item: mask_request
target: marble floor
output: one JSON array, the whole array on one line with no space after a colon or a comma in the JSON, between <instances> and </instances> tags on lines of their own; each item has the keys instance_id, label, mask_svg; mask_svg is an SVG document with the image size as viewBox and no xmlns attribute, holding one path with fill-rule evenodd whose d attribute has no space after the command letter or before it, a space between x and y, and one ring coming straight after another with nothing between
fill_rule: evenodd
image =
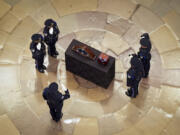
<instances>
[{"instance_id":1,"label":"marble floor","mask_svg":"<svg viewBox=\"0 0 180 135\"><path fill-rule=\"evenodd\" d=\"M0 0L0 102L0 135L179 135L180 131L180 78L180 1L178 0ZM64 52L73 39L77 39L91 46L116 58L116 71L114 80L106 90L65 70ZM151 52L152 56L150 74L149 79L143 79L139 87L139 94L136 99L131 99L124 94L126 90L126 72L129 67L129 53L138 52L140 35L145 32L149 32L153 47ZM59 27L61 32L59 39L56 45L60 54L57 59L46 56L45 60L45 64L48 68L44 75L35 70L34 60L31 57L31 53L29 49L30 38L33 33L41 33L44 26L44 20L48 18L52 18L57 21ZM55 123L50 116L48 107L42 96L43 88L54 81L65 84L70 91L71 98L65 101L63 111L64 115L60 123Z\"/></svg>"}]
</instances>

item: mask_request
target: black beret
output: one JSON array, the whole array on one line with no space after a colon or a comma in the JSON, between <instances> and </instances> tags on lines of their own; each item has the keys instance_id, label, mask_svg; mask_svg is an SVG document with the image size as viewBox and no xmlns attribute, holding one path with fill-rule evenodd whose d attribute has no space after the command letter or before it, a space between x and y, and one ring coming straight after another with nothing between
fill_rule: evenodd
<instances>
[{"instance_id":1,"label":"black beret","mask_svg":"<svg viewBox=\"0 0 180 135\"><path fill-rule=\"evenodd\" d=\"M40 38L42 42L43 39L43 36L40 34L33 34L31 38L33 42L34 41L38 41Z\"/></svg>"},{"instance_id":2,"label":"black beret","mask_svg":"<svg viewBox=\"0 0 180 135\"><path fill-rule=\"evenodd\" d=\"M140 40L140 44L147 47L148 49L150 47L151 49L151 43L149 39L143 38L141 39Z\"/></svg>"},{"instance_id":3,"label":"black beret","mask_svg":"<svg viewBox=\"0 0 180 135\"><path fill-rule=\"evenodd\" d=\"M57 24L53 19L47 19L44 23L45 26L51 26L52 23L55 27Z\"/></svg>"},{"instance_id":4,"label":"black beret","mask_svg":"<svg viewBox=\"0 0 180 135\"><path fill-rule=\"evenodd\" d=\"M145 33L141 35L141 38L150 39L149 36L149 34L147 33Z\"/></svg>"},{"instance_id":5,"label":"black beret","mask_svg":"<svg viewBox=\"0 0 180 135\"><path fill-rule=\"evenodd\" d=\"M50 90L58 90L58 84L55 82L54 82L50 84L49 87Z\"/></svg>"}]
</instances>

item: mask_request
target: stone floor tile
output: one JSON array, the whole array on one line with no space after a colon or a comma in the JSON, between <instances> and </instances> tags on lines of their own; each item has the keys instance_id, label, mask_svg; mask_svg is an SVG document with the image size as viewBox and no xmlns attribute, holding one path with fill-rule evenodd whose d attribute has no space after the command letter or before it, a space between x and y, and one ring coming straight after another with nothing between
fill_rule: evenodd
<instances>
[{"instance_id":1,"label":"stone floor tile","mask_svg":"<svg viewBox=\"0 0 180 135\"><path fill-rule=\"evenodd\" d=\"M63 16L79 12L84 11L90 11L94 10L92 11L96 10L97 6L97 0L90 0L92 1L86 0L75 0L77 1L71 0L68 1L64 0L52 0L53 5L56 9L60 16Z\"/></svg>"},{"instance_id":2,"label":"stone floor tile","mask_svg":"<svg viewBox=\"0 0 180 135\"><path fill-rule=\"evenodd\" d=\"M162 25L163 25L163 21L156 15L151 11L146 8L145 8L141 6L142 7L139 7L137 11L135 13L132 18L133 22L134 22L146 31L148 32L152 32L153 31Z\"/></svg>"},{"instance_id":3,"label":"stone floor tile","mask_svg":"<svg viewBox=\"0 0 180 135\"><path fill-rule=\"evenodd\" d=\"M15 46L21 48L23 48L24 50L25 47L30 45L31 38L32 34L37 33L39 32L40 28L40 27L31 17L27 17L20 23L22 24L18 25L11 35L9 39L8 37L7 45Z\"/></svg>"},{"instance_id":4,"label":"stone floor tile","mask_svg":"<svg viewBox=\"0 0 180 135\"><path fill-rule=\"evenodd\" d=\"M163 67L167 69L179 69L180 65L180 60L179 62L180 56L180 49L179 48L168 52L161 55L162 59Z\"/></svg>"},{"instance_id":5,"label":"stone floor tile","mask_svg":"<svg viewBox=\"0 0 180 135\"><path fill-rule=\"evenodd\" d=\"M23 50L14 46L6 45L5 46L3 49L3 50L0 55L0 63L13 64L17 64L21 63L22 59L22 56Z\"/></svg>"},{"instance_id":6,"label":"stone floor tile","mask_svg":"<svg viewBox=\"0 0 180 135\"><path fill-rule=\"evenodd\" d=\"M117 15L112 14L108 14L107 19L107 23L111 23L120 19L121 17Z\"/></svg>"},{"instance_id":7,"label":"stone floor tile","mask_svg":"<svg viewBox=\"0 0 180 135\"><path fill-rule=\"evenodd\" d=\"M120 59L118 59L119 60L116 60L115 66L115 70L116 74L118 72L125 72L126 70L124 68L122 63Z\"/></svg>"},{"instance_id":8,"label":"stone floor tile","mask_svg":"<svg viewBox=\"0 0 180 135\"><path fill-rule=\"evenodd\" d=\"M111 23L105 25L105 29L120 36L124 35L127 31L127 30L131 28L132 24L132 22L131 24L128 20L122 19L118 19L120 20L114 21Z\"/></svg>"},{"instance_id":9,"label":"stone floor tile","mask_svg":"<svg viewBox=\"0 0 180 135\"><path fill-rule=\"evenodd\" d=\"M180 103L179 96L180 98L180 88L173 87L169 86L163 85L161 89L163 91L161 91L159 99L158 98L159 102L157 103L157 107L160 108L169 113L174 113L176 110Z\"/></svg>"},{"instance_id":10,"label":"stone floor tile","mask_svg":"<svg viewBox=\"0 0 180 135\"><path fill-rule=\"evenodd\" d=\"M8 37L8 34L6 32L0 31L0 38L1 36L0 41L0 49L2 49Z\"/></svg>"},{"instance_id":11,"label":"stone floor tile","mask_svg":"<svg viewBox=\"0 0 180 135\"><path fill-rule=\"evenodd\" d=\"M42 6L46 3L50 1L46 0L37 0L39 1L33 0L21 0L21 1L17 3L17 4L13 6L12 10L12 14L19 18L20 19L22 19L29 15L38 10L38 8Z\"/></svg>"},{"instance_id":12,"label":"stone floor tile","mask_svg":"<svg viewBox=\"0 0 180 135\"><path fill-rule=\"evenodd\" d=\"M118 111L114 113L115 116L118 122L119 126L119 128L120 126L122 130L126 130L133 126L136 122L142 118L142 114L141 110L134 105L130 103L128 103L128 104Z\"/></svg>"},{"instance_id":13,"label":"stone floor tile","mask_svg":"<svg viewBox=\"0 0 180 135\"><path fill-rule=\"evenodd\" d=\"M74 115L89 117L97 117L102 116L104 112L103 113L103 109L99 103L93 102L89 102L81 100L75 99L77 100L73 101L72 105L71 103L70 105L66 112Z\"/></svg>"},{"instance_id":14,"label":"stone floor tile","mask_svg":"<svg viewBox=\"0 0 180 135\"><path fill-rule=\"evenodd\" d=\"M32 95L29 96L25 98L25 102L37 116L39 116L43 114L45 112L49 112L49 110L48 105L47 105L45 100L43 99L41 91L40 93Z\"/></svg>"},{"instance_id":15,"label":"stone floor tile","mask_svg":"<svg viewBox=\"0 0 180 135\"><path fill-rule=\"evenodd\" d=\"M129 48L128 44L119 37L119 36L109 32L108 31L105 35L104 39L102 43L103 47L104 45L105 47L110 49L118 55L123 52L129 49Z\"/></svg>"},{"instance_id":16,"label":"stone floor tile","mask_svg":"<svg viewBox=\"0 0 180 135\"><path fill-rule=\"evenodd\" d=\"M59 39L56 44L56 47L59 48L63 49L65 52L66 50L74 38L75 39L76 39L76 35L74 33L70 33L70 34L65 35L67 36L59 37Z\"/></svg>"},{"instance_id":17,"label":"stone floor tile","mask_svg":"<svg viewBox=\"0 0 180 135\"><path fill-rule=\"evenodd\" d=\"M3 102L0 100L0 115L2 115L6 113L7 111L5 106Z\"/></svg>"},{"instance_id":18,"label":"stone floor tile","mask_svg":"<svg viewBox=\"0 0 180 135\"><path fill-rule=\"evenodd\" d=\"M4 0L5 2L12 6L16 5L19 1L20 3L20 0Z\"/></svg>"},{"instance_id":19,"label":"stone floor tile","mask_svg":"<svg viewBox=\"0 0 180 135\"><path fill-rule=\"evenodd\" d=\"M139 131L139 130L134 127L132 127L126 130L124 130L116 134L113 135L133 135L131 134L136 135L145 135L143 134Z\"/></svg>"},{"instance_id":20,"label":"stone floor tile","mask_svg":"<svg viewBox=\"0 0 180 135\"><path fill-rule=\"evenodd\" d=\"M111 135L119 132L121 128L120 126L119 128L118 122L115 117L114 114L108 114L106 115L105 115L101 117L98 119L99 125L99 134L102 135Z\"/></svg>"},{"instance_id":21,"label":"stone floor tile","mask_svg":"<svg viewBox=\"0 0 180 135\"><path fill-rule=\"evenodd\" d=\"M20 135L20 133L12 122L8 117L7 115L1 115L0 118L0 126L1 124L0 129L0 134L13 135L11 134L16 135Z\"/></svg>"},{"instance_id":22,"label":"stone floor tile","mask_svg":"<svg viewBox=\"0 0 180 135\"><path fill-rule=\"evenodd\" d=\"M2 0L0 2L0 19L2 17L10 10L11 6Z\"/></svg>"},{"instance_id":23,"label":"stone floor tile","mask_svg":"<svg viewBox=\"0 0 180 135\"><path fill-rule=\"evenodd\" d=\"M0 30L7 32L10 32L8 33L12 32L12 30L16 27L19 22L18 18L13 15L9 12L9 13L4 16L0 21Z\"/></svg>"},{"instance_id":24,"label":"stone floor tile","mask_svg":"<svg viewBox=\"0 0 180 135\"><path fill-rule=\"evenodd\" d=\"M180 25L179 27L180 19L180 15L174 11L171 11L173 12L169 12L166 16L163 17L165 18L163 18L166 23L170 26L173 31L173 33L174 31L178 39L180 39Z\"/></svg>"},{"instance_id":25,"label":"stone floor tile","mask_svg":"<svg viewBox=\"0 0 180 135\"><path fill-rule=\"evenodd\" d=\"M12 89L10 90L15 89L16 89L16 90L20 88L19 80L20 80L19 72L19 68L18 65L0 65L0 75L1 73L0 82L1 82L0 89L2 90L1 92L5 90Z\"/></svg>"},{"instance_id":26,"label":"stone floor tile","mask_svg":"<svg viewBox=\"0 0 180 135\"><path fill-rule=\"evenodd\" d=\"M56 21L58 21L59 18L57 13L53 6L49 3L48 3L44 5L39 8L36 12L31 15L34 20L42 27L44 27L44 24L45 20L50 18Z\"/></svg>"},{"instance_id":27,"label":"stone floor tile","mask_svg":"<svg viewBox=\"0 0 180 135\"><path fill-rule=\"evenodd\" d=\"M136 8L136 4L129 0L117 0L119 1L115 0L100 0L98 4L98 9L96 10L106 12L108 11L108 13L114 14L126 19L130 18L130 17L133 13Z\"/></svg>"},{"instance_id":28,"label":"stone floor tile","mask_svg":"<svg viewBox=\"0 0 180 135\"><path fill-rule=\"evenodd\" d=\"M140 132L141 130L141 133L148 135L159 135L163 129L168 123L172 117L172 115L169 115L161 110L154 108L152 108L148 113L146 117L142 118L135 126Z\"/></svg>"},{"instance_id":29,"label":"stone floor tile","mask_svg":"<svg viewBox=\"0 0 180 135\"><path fill-rule=\"evenodd\" d=\"M79 30L78 25L78 20L76 14L70 14L72 15L68 15L60 18L58 22L57 22L61 33L60 36L65 36L63 35L69 34L78 30Z\"/></svg>"},{"instance_id":30,"label":"stone floor tile","mask_svg":"<svg viewBox=\"0 0 180 135\"><path fill-rule=\"evenodd\" d=\"M146 7L150 7L156 0L132 0L135 2Z\"/></svg>"},{"instance_id":31,"label":"stone floor tile","mask_svg":"<svg viewBox=\"0 0 180 135\"><path fill-rule=\"evenodd\" d=\"M173 119L170 123L165 130L168 134L169 135L178 135L180 130L180 128L178 126L180 122L180 108L178 108L175 115Z\"/></svg>"},{"instance_id":32,"label":"stone floor tile","mask_svg":"<svg viewBox=\"0 0 180 135\"><path fill-rule=\"evenodd\" d=\"M161 17L164 17L168 12L172 10L172 9L169 4L171 0L154 0L154 1L149 7L154 13Z\"/></svg>"},{"instance_id":33,"label":"stone floor tile","mask_svg":"<svg viewBox=\"0 0 180 135\"><path fill-rule=\"evenodd\" d=\"M180 87L180 78L179 80L180 73L180 69L178 70L165 70L163 73L163 77L162 75L163 81L162 79L163 84L170 85L171 86Z\"/></svg>"},{"instance_id":34,"label":"stone floor tile","mask_svg":"<svg viewBox=\"0 0 180 135\"><path fill-rule=\"evenodd\" d=\"M174 49L178 47L178 43L175 38L171 31L169 30L167 26L164 25L154 32L150 34L151 40L151 41L153 44L157 49L160 54L164 52L166 52Z\"/></svg>"},{"instance_id":35,"label":"stone floor tile","mask_svg":"<svg viewBox=\"0 0 180 135\"><path fill-rule=\"evenodd\" d=\"M179 10L180 2L179 0L171 0L169 4L170 4L170 6L174 9L180 14L180 8Z\"/></svg>"},{"instance_id":36,"label":"stone floor tile","mask_svg":"<svg viewBox=\"0 0 180 135\"><path fill-rule=\"evenodd\" d=\"M91 134L95 135L99 135L99 132L97 120L96 118L81 118L79 122L76 124L73 135L86 135L84 134L89 135L93 135Z\"/></svg>"}]
</instances>

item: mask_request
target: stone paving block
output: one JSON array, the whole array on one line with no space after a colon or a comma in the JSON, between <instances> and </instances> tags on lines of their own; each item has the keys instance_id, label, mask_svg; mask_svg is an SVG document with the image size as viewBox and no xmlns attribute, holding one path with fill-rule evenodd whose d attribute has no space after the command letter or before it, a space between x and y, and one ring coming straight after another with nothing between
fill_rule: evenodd
<instances>
[{"instance_id":1,"label":"stone paving block","mask_svg":"<svg viewBox=\"0 0 180 135\"><path fill-rule=\"evenodd\" d=\"M121 17L117 15L112 14L108 14L107 19L107 23L111 23L120 19Z\"/></svg>"},{"instance_id":2,"label":"stone paving block","mask_svg":"<svg viewBox=\"0 0 180 135\"><path fill-rule=\"evenodd\" d=\"M0 49L2 49L3 48L6 41L8 37L8 34L6 32L0 31L0 38L1 36L0 41Z\"/></svg>"},{"instance_id":3,"label":"stone paving block","mask_svg":"<svg viewBox=\"0 0 180 135\"><path fill-rule=\"evenodd\" d=\"M19 1L20 3L20 0L4 0L5 2L12 6L16 5Z\"/></svg>"},{"instance_id":4,"label":"stone paving block","mask_svg":"<svg viewBox=\"0 0 180 135\"><path fill-rule=\"evenodd\" d=\"M180 15L174 11L171 12L170 12L165 16L163 17L165 18L163 18L166 23L170 26L173 32L175 32L176 35L178 40L180 39L180 25L179 27L180 21Z\"/></svg>"},{"instance_id":5,"label":"stone paving block","mask_svg":"<svg viewBox=\"0 0 180 135\"><path fill-rule=\"evenodd\" d=\"M172 117L172 115L169 115L162 110L154 108L152 108L148 113L146 116L147 117L142 118L135 126L135 128L136 128L143 134L150 135L154 134L152 135L159 135L164 127L166 126L171 119Z\"/></svg>"},{"instance_id":6,"label":"stone paving block","mask_svg":"<svg viewBox=\"0 0 180 135\"><path fill-rule=\"evenodd\" d=\"M150 7L156 0L132 0L135 2L146 7Z\"/></svg>"},{"instance_id":7,"label":"stone paving block","mask_svg":"<svg viewBox=\"0 0 180 135\"><path fill-rule=\"evenodd\" d=\"M162 75L163 79L162 81L163 83L164 84L172 86L179 87L180 87L180 78L179 80L180 73L180 69L178 70L165 70L163 73L163 77Z\"/></svg>"},{"instance_id":8,"label":"stone paving block","mask_svg":"<svg viewBox=\"0 0 180 135\"><path fill-rule=\"evenodd\" d=\"M173 50L168 52L161 55L162 59L163 67L167 69L179 69L180 65L180 48Z\"/></svg>"},{"instance_id":9,"label":"stone paving block","mask_svg":"<svg viewBox=\"0 0 180 135\"><path fill-rule=\"evenodd\" d=\"M180 14L180 7L179 9L180 5L180 1L178 0L171 0L169 4L170 4L170 6L174 9Z\"/></svg>"},{"instance_id":10,"label":"stone paving block","mask_svg":"<svg viewBox=\"0 0 180 135\"><path fill-rule=\"evenodd\" d=\"M156 15L151 11L146 8L145 8L141 6L140 6L133 16L132 17L132 21L134 22L145 30L145 31L150 32L154 31L156 29L162 25L163 25L163 21Z\"/></svg>"},{"instance_id":11,"label":"stone paving block","mask_svg":"<svg viewBox=\"0 0 180 135\"><path fill-rule=\"evenodd\" d=\"M77 100L73 101L72 105L71 103L66 112L74 115L89 117L97 117L102 116L104 112L103 113L103 109L99 103L95 102L91 102L75 99ZM80 108L82 109L79 109Z\"/></svg>"},{"instance_id":12,"label":"stone paving block","mask_svg":"<svg viewBox=\"0 0 180 135\"><path fill-rule=\"evenodd\" d=\"M105 28L107 30L111 32L119 35L120 36L121 36L127 32L127 30L131 28L132 24L132 22L131 24L128 20L122 19L120 19L118 20L106 25Z\"/></svg>"},{"instance_id":13,"label":"stone paving block","mask_svg":"<svg viewBox=\"0 0 180 135\"><path fill-rule=\"evenodd\" d=\"M16 28L10 36L7 41L6 44L12 46L16 46L16 47L24 49L25 47L30 45L31 38L32 34L37 33L39 32L40 28L40 26L30 17L26 17L20 24L20 26L19 24L17 28L16 26Z\"/></svg>"},{"instance_id":14,"label":"stone paving block","mask_svg":"<svg viewBox=\"0 0 180 135\"><path fill-rule=\"evenodd\" d=\"M73 135L86 135L84 134L89 135L93 135L91 134L95 135L99 135L99 130L98 123L96 118L81 118L79 122L76 124Z\"/></svg>"},{"instance_id":15,"label":"stone paving block","mask_svg":"<svg viewBox=\"0 0 180 135\"><path fill-rule=\"evenodd\" d=\"M0 88L2 91L5 90L9 91L7 90L11 89L10 90L14 89L16 90L20 88L20 84L18 83L20 83L19 68L17 65L0 65L0 71L1 75L0 80L1 81Z\"/></svg>"},{"instance_id":16,"label":"stone paving block","mask_svg":"<svg viewBox=\"0 0 180 135\"><path fill-rule=\"evenodd\" d=\"M154 13L161 17L164 17L167 13L171 11L172 9L169 4L171 0L154 0L154 1L149 7Z\"/></svg>"},{"instance_id":17,"label":"stone paving block","mask_svg":"<svg viewBox=\"0 0 180 135\"><path fill-rule=\"evenodd\" d=\"M69 34L78 30L79 30L78 24L78 20L76 14L71 14L73 15L68 15L60 18L58 22L59 26L58 24L61 34L61 36L63 36L67 34Z\"/></svg>"},{"instance_id":18,"label":"stone paving block","mask_svg":"<svg viewBox=\"0 0 180 135\"><path fill-rule=\"evenodd\" d=\"M99 29L103 29L106 24L107 16L107 14L106 13L96 12L91 11L89 12L84 12L78 13L76 14L78 22L78 26L80 29L95 28Z\"/></svg>"},{"instance_id":19,"label":"stone paving block","mask_svg":"<svg viewBox=\"0 0 180 135\"><path fill-rule=\"evenodd\" d=\"M122 63L120 59L118 59L117 61L116 59L115 68L115 72L117 73L118 72L122 72L126 71L124 68Z\"/></svg>"},{"instance_id":20,"label":"stone paving block","mask_svg":"<svg viewBox=\"0 0 180 135\"><path fill-rule=\"evenodd\" d=\"M10 32L8 33L12 32L12 30L16 27L19 22L19 19L13 15L12 16L11 12L10 12L4 16L0 21L0 30L2 30L6 32Z\"/></svg>"},{"instance_id":21,"label":"stone paving block","mask_svg":"<svg viewBox=\"0 0 180 135\"><path fill-rule=\"evenodd\" d=\"M178 48L179 45L171 31L169 30L167 26L166 27L165 25L161 27L152 33L150 34L151 40L151 41L153 44L157 49L160 54L165 52L170 51L174 49Z\"/></svg>"},{"instance_id":22,"label":"stone paving block","mask_svg":"<svg viewBox=\"0 0 180 135\"><path fill-rule=\"evenodd\" d=\"M118 55L123 52L127 50L128 50L129 47L127 43L121 39L121 37L112 33L108 32L105 34L105 35L104 39L102 43L103 47L104 45L105 47L110 49Z\"/></svg>"},{"instance_id":23,"label":"stone paving block","mask_svg":"<svg viewBox=\"0 0 180 135\"><path fill-rule=\"evenodd\" d=\"M117 133L121 130L121 127L119 127L118 122L116 119L114 114L109 114L107 115L102 116L98 119L99 125L99 135L111 135Z\"/></svg>"},{"instance_id":24,"label":"stone paving block","mask_svg":"<svg viewBox=\"0 0 180 135\"><path fill-rule=\"evenodd\" d=\"M180 98L179 100L180 94L180 88L173 87L169 86L163 85L161 89L163 90L161 91L159 99L158 99L159 101L156 106L159 108L163 109L166 112L171 113L175 113L176 110L180 103Z\"/></svg>"},{"instance_id":25,"label":"stone paving block","mask_svg":"<svg viewBox=\"0 0 180 135\"><path fill-rule=\"evenodd\" d=\"M11 6L2 0L0 2L0 19L2 17L10 10Z\"/></svg>"},{"instance_id":26,"label":"stone paving block","mask_svg":"<svg viewBox=\"0 0 180 135\"><path fill-rule=\"evenodd\" d=\"M13 64L17 64L21 63L22 59L23 50L19 48L18 48L15 46L5 45L5 46L2 51L0 55L0 63Z\"/></svg>"},{"instance_id":27,"label":"stone paving block","mask_svg":"<svg viewBox=\"0 0 180 135\"><path fill-rule=\"evenodd\" d=\"M13 123L8 117L7 115L1 115L0 118L0 134L13 135L11 134L16 135L20 135L20 133L17 129Z\"/></svg>"},{"instance_id":28,"label":"stone paving block","mask_svg":"<svg viewBox=\"0 0 180 135\"><path fill-rule=\"evenodd\" d=\"M40 7L44 5L46 3L50 1L46 0L37 0L39 1L35 0L22 0L15 5L14 6L12 10L12 14L19 18L20 19L22 19L31 14L34 12L36 12L39 8Z\"/></svg>"},{"instance_id":29,"label":"stone paving block","mask_svg":"<svg viewBox=\"0 0 180 135\"><path fill-rule=\"evenodd\" d=\"M56 21L57 22L59 18L57 13L53 6L49 3L48 3L44 5L39 8L36 12L32 14L32 18L42 27L44 27L44 24L45 20L50 18Z\"/></svg>"},{"instance_id":30,"label":"stone paving block","mask_svg":"<svg viewBox=\"0 0 180 135\"><path fill-rule=\"evenodd\" d=\"M92 1L86 0L75 0L77 1L71 0L52 0L53 5L56 9L59 15L62 16L63 16L79 12L84 11L90 11L94 10L92 11L96 10L97 6L97 0L90 0Z\"/></svg>"},{"instance_id":31,"label":"stone paving block","mask_svg":"<svg viewBox=\"0 0 180 135\"><path fill-rule=\"evenodd\" d=\"M126 19L129 19L130 17L133 13L136 7L136 4L129 0L100 0L98 4L98 9L97 9L98 11L107 12L108 10L108 13L114 14Z\"/></svg>"}]
</instances>

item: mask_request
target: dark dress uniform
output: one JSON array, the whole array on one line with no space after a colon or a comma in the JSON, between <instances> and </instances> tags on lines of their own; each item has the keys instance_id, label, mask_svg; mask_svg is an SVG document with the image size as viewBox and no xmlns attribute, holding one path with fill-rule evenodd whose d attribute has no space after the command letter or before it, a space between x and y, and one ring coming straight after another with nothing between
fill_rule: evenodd
<instances>
[{"instance_id":1,"label":"dark dress uniform","mask_svg":"<svg viewBox=\"0 0 180 135\"><path fill-rule=\"evenodd\" d=\"M56 57L58 55L58 51L57 53L55 45L58 39L58 36L60 32L56 22L55 21L51 19L47 19L44 24L45 24L45 27L43 32L44 36L44 40L45 42L48 46L48 54L53 57Z\"/></svg>"},{"instance_id":2,"label":"dark dress uniform","mask_svg":"<svg viewBox=\"0 0 180 135\"><path fill-rule=\"evenodd\" d=\"M139 49L138 56L141 60L142 63L144 67L145 75L142 77L147 78L149 73L150 67L151 53L150 55L151 47L151 41L150 41L148 33L144 33L141 37L143 38L140 40L141 48Z\"/></svg>"},{"instance_id":3,"label":"dark dress uniform","mask_svg":"<svg viewBox=\"0 0 180 135\"><path fill-rule=\"evenodd\" d=\"M32 41L30 45L30 49L32 53L32 58L35 59L36 68L39 72L44 73L44 70L47 68L43 65L44 59L45 54L46 56L46 50L45 46L43 42L43 37L39 34L34 34L34 36L33 34L31 38L32 40Z\"/></svg>"},{"instance_id":4,"label":"dark dress uniform","mask_svg":"<svg viewBox=\"0 0 180 135\"><path fill-rule=\"evenodd\" d=\"M47 99L47 103L50 109L50 113L52 117L53 120L57 122L61 119L63 115L62 111L63 103L64 100L70 98L70 95L68 89L66 90L64 95L58 91L58 84L54 82L52 83L51 83L49 87L44 89L43 93L43 97L46 101Z\"/></svg>"},{"instance_id":5,"label":"dark dress uniform","mask_svg":"<svg viewBox=\"0 0 180 135\"><path fill-rule=\"evenodd\" d=\"M140 60L137 55L134 54L130 61L131 65L130 69L127 72L127 86L130 87L126 92L125 94L130 97L131 97L135 98L138 94L138 89L139 83L141 79L144 74L144 71L143 66Z\"/></svg>"}]
</instances>

